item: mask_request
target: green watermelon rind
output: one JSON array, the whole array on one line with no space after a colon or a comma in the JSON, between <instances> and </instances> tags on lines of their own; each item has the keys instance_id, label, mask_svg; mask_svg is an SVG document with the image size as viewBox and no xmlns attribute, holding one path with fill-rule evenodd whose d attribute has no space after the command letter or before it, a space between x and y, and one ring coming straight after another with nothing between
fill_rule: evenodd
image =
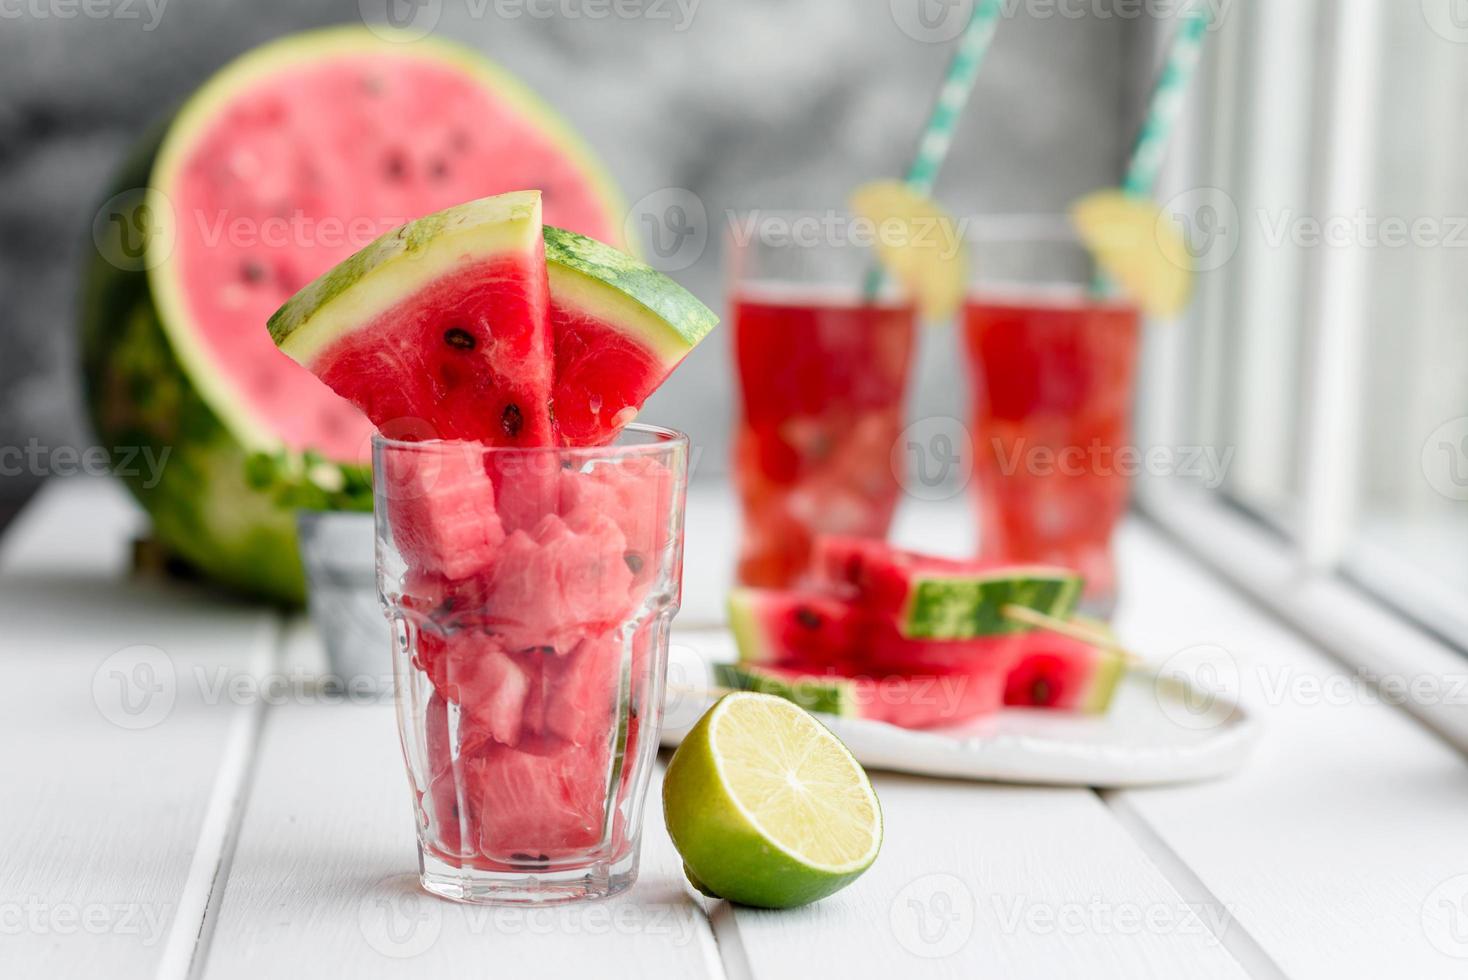
<instances>
[{"instance_id":1,"label":"green watermelon rind","mask_svg":"<svg viewBox=\"0 0 1468 980\"><path fill-rule=\"evenodd\" d=\"M775 655L764 640L765 633L760 624L753 591L745 588L736 588L730 591L727 601L727 610L730 630L735 640L740 664L758 665L772 663Z\"/></svg>"},{"instance_id":2,"label":"green watermelon rind","mask_svg":"<svg viewBox=\"0 0 1468 980\"><path fill-rule=\"evenodd\" d=\"M714 674L717 685L734 690L757 692L781 697L813 713L849 718L860 717L860 699L854 681L840 677L820 678L812 677L793 680L778 676L769 670L750 664L714 664Z\"/></svg>"},{"instance_id":3,"label":"green watermelon rind","mask_svg":"<svg viewBox=\"0 0 1468 980\"><path fill-rule=\"evenodd\" d=\"M569 303L637 339L641 344L657 352L665 365L674 366L718 324L718 317L696 297L667 276L614 247L568 230L547 226L544 230L545 252L552 293L558 303Z\"/></svg>"},{"instance_id":4,"label":"green watermelon rind","mask_svg":"<svg viewBox=\"0 0 1468 980\"><path fill-rule=\"evenodd\" d=\"M962 576L920 573L914 577L905 605L898 618L899 632L906 638L932 640L959 640L1024 632L1032 628L1002 615L1006 605L1026 607L1057 619L1065 619L1072 613L1083 589L1083 578L1070 570L1015 567L988 574Z\"/></svg>"},{"instance_id":5,"label":"green watermelon rind","mask_svg":"<svg viewBox=\"0 0 1468 980\"><path fill-rule=\"evenodd\" d=\"M155 486L139 466L118 474L152 518L155 537L162 546L228 588L292 607L303 602L305 583L296 547L295 509L371 510L370 473L363 467L288 451L252 417L230 385L224 383L189 330L180 288L166 258L154 261L155 248L170 248L174 238L162 224L174 215L169 197L180 160L226 100L253 82L295 64L352 51L419 52L424 59L453 66L476 79L545 132L556 149L574 162L610 215L626 213L622 196L583 140L524 84L467 47L428 37L406 46L382 35L383 28L352 26L310 31L261 45L223 68L144 139L122 167L108 195L146 193L137 206L147 206L158 223L149 227L148 252L141 268L121 268L97 251L85 272L80 318L83 378L93 425L101 445L149 450L165 463Z\"/></svg>"},{"instance_id":6,"label":"green watermelon rind","mask_svg":"<svg viewBox=\"0 0 1468 980\"><path fill-rule=\"evenodd\" d=\"M1121 681L1128 669L1126 658L1115 650L1103 649L1097 667L1097 672L1092 678L1090 688L1079 709L1083 713L1093 715L1105 715L1109 710ZM1115 634L1108 623L1079 614L1071 616L1071 621L1115 641Z\"/></svg>"},{"instance_id":7,"label":"green watermelon rind","mask_svg":"<svg viewBox=\"0 0 1468 980\"><path fill-rule=\"evenodd\" d=\"M373 322L377 317L420 292L427 285L476 260L537 250L541 219L540 191L521 191L473 201L427 215L389 232L307 285L280 308L268 321L268 330L280 350L308 367L317 353L342 336Z\"/></svg>"}]
</instances>

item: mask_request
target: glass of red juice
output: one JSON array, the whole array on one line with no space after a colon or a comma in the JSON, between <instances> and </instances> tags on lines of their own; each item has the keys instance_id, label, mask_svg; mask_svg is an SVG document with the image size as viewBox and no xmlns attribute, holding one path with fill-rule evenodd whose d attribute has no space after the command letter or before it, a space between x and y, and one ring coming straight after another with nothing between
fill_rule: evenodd
<instances>
[{"instance_id":1,"label":"glass of red juice","mask_svg":"<svg viewBox=\"0 0 1468 980\"><path fill-rule=\"evenodd\" d=\"M885 538L901 495L900 458L894 465L892 449L904 426L904 399L915 343L917 317L914 306L890 287L868 290L876 255L853 233L850 220L826 213L765 212L736 222L730 241L730 309L741 405L734 451L734 473L744 516L737 578L744 585L785 588L804 574L815 537L824 533Z\"/></svg>"},{"instance_id":2,"label":"glass of red juice","mask_svg":"<svg viewBox=\"0 0 1468 980\"><path fill-rule=\"evenodd\" d=\"M1127 508L1136 449L1132 446L1131 421L1141 317L1131 302L1094 289L1090 263L1083 248L1060 223L1027 221L982 227L975 249L975 286L965 306L963 335L973 384L974 485L979 515L981 557L992 560L1059 564L1079 570L1087 579L1084 606L1089 613L1108 614L1115 605L1117 586L1112 544L1113 531Z\"/></svg>"}]
</instances>

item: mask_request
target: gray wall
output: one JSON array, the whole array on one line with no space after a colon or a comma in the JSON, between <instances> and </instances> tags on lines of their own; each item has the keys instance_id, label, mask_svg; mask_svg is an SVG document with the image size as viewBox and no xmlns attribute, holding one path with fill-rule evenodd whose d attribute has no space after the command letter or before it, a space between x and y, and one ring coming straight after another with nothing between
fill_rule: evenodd
<instances>
[{"instance_id":1,"label":"gray wall","mask_svg":"<svg viewBox=\"0 0 1468 980\"><path fill-rule=\"evenodd\" d=\"M729 207L838 207L854 183L901 172L952 46L913 39L898 22L911 20L904 0L700 0L689 19L591 19L597 0L420 0L419 10L438 11L437 32L468 42L503 62L559 107L603 155L632 202L660 188L687 188L700 198L716 226ZM139 131L230 57L266 39L307 26L353 21L385 0L92 0L113 15L92 19L67 0L37 0L46 17L0 15L0 370L0 445L86 445L74 365L75 282L100 189ZM1112 17L1066 18L1010 3L1017 15L1004 21L941 183L940 196L959 213L1056 210L1086 190L1115 181L1137 118L1139 85L1150 75L1149 23ZM646 418L687 427L704 447L703 475L724 469L731 404L728 337L715 337L700 349L649 406ZM965 393L947 333L926 337L915 411L959 413ZM722 306L718 229L704 255L678 277L716 309ZM19 493L27 478L2 477L0 499ZM583 15L531 16L547 7Z\"/></svg>"}]
</instances>

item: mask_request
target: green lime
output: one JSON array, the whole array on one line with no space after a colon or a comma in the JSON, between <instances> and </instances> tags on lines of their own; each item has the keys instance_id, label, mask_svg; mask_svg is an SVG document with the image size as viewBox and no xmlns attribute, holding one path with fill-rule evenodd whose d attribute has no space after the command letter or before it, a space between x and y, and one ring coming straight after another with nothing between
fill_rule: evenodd
<instances>
[{"instance_id":1,"label":"green lime","mask_svg":"<svg viewBox=\"0 0 1468 980\"><path fill-rule=\"evenodd\" d=\"M783 909L812 902L838 891L863 873L876 858L883 834L879 802L863 769L841 741L807 712L782 698L740 691L723 697L699 720L673 756L663 782L663 802L667 828L698 890L746 905Z\"/></svg>"}]
</instances>

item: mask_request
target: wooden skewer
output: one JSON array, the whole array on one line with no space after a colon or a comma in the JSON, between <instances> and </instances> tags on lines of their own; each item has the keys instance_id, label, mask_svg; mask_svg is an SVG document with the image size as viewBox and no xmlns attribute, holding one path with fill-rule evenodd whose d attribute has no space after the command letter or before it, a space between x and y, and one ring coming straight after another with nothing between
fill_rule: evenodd
<instances>
[{"instance_id":1,"label":"wooden skewer","mask_svg":"<svg viewBox=\"0 0 1468 980\"><path fill-rule=\"evenodd\" d=\"M1130 668L1144 665L1143 659L1121 645L1106 633L1054 617L1030 608L1013 604L1008 604L1001 608L1001 614L1014 621L1069 637L1076 640L1111 651L1121 657Z\"/></svg>"}]
</instances>

